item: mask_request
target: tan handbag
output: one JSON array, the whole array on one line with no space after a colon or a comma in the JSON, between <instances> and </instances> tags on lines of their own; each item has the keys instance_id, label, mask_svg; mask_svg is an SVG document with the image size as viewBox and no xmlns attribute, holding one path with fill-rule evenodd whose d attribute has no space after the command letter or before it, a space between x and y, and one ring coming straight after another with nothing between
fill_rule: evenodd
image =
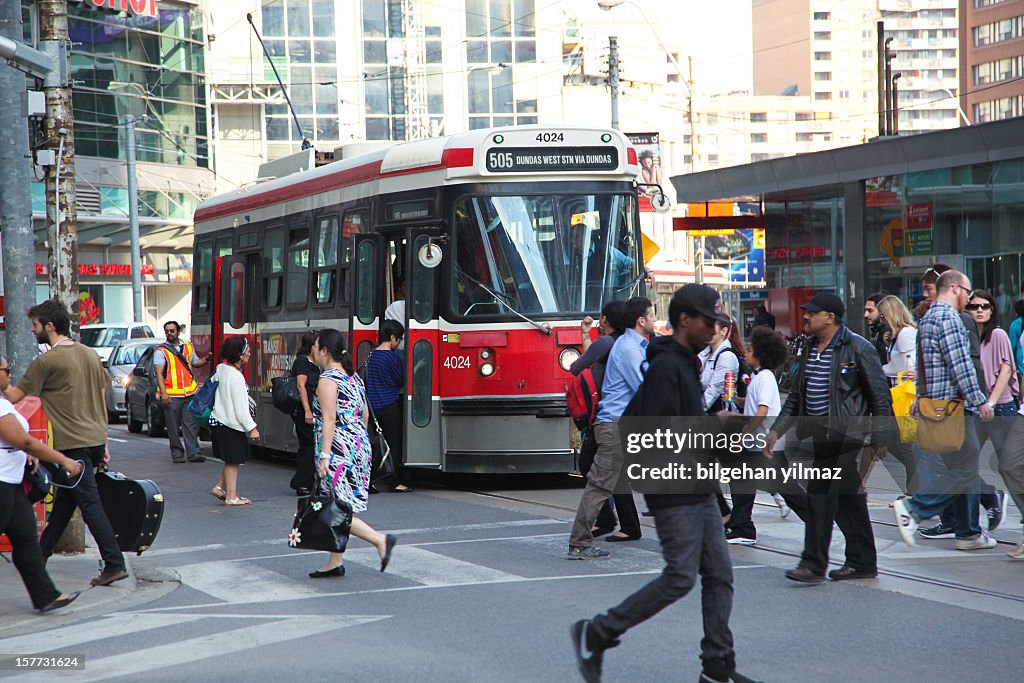
<instances>
[{"instance_id":1,"label":"tan handbag","mask_svg":"<svg viewBox=\"0 0 1024 683\"><path fill-rule=\"evenodd\" d=\"M921 397L918 401L917 433L916 437L917 443L922 449L934 453L946 453L961 450L965 437L965 423L964 402L960 400L938 400Z\"/></svg>"},{"instance_id":2,"label":"tan handbag","mask_svg":"<svg viewBox=\"0 0 1024 683\"><path fill-rule=\"evenodd\" d=\"M946 453L958 451L963 445L965 437L965 424L964 401L959 399L939 400L919 396L916 441L921 448L932 453ZM921 386L927 387L920 336L918 336L918 374L921 380Z\"/></svg>"}]
</instances>

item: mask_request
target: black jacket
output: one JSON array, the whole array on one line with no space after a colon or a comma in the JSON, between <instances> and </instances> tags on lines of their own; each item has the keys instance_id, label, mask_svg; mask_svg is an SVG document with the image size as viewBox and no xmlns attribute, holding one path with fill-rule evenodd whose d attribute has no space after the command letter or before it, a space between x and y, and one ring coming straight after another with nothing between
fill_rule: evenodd
<instances>
[{"instance_id":1,"label":"black jacket","mask_svg":"<svg viewBox=\"0 0 1024 683\"><path fill-rule=\"evenodd\" d=\"M827 424L830 433L845 434L847 440L857 440L869 436L871 445L889 444L895 436L895 422L891 419L877 419L851 422L850 418L857 417L890 418L893 414L889 383L882 369L875 347L864 338L854 333L844 325L837 330L830 370L829 410ZM796 381L772 429L782 435L797 422L796 418L806 415L806 384L805 371L810 351L818 345L812 343L804 348L797 359L798 372ZM798 438L806 438L810 433L808 421L799 421L797 431Z\"/></svg>"},{"instance_id":2,"label":"black jacket","mask_svg":"<svg viewBox=\"0 0 1024 683\"><path fill-rule=\"evenodd\" d=\"M662 336L651 341L647 350L648 367L642 384L629 408L629 413L636 416L653 417L701 417L706 416L703 406L703 391L700 383L696 354L678 343L671 336ZM663 508L702 503L708 499L708 494L646 494L645 499L650 509Z\"/></svg>"}]
</instances>

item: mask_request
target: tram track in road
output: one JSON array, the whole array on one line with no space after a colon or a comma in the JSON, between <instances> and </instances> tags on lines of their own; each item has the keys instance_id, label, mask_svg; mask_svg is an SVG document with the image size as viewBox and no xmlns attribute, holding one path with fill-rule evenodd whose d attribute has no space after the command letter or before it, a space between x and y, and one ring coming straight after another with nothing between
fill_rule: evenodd
<instances>
[{"instance_id":1,"label":"tram track in road","mask_svg":"<svg viewBox=\"0 0 1024 683\"><path fill-rule=\"evenodd\" d=\"M897 570L878 568L878 575L887 577L909 581L917 584L949 589L980 596L1024 603L1024 596L1010 594L959 582L917 575ZM572 513L575 513L575 508L557 504L533 500L517 496L486 491L467 489L459 489L436 482L431 483L439 487L492 499L502 500ZM756 545L743 547L749 550L759 551L785 557L800 558L800 553L780 548L765 545L759 541ZM872 519L872 525L896 528L895 522ZM776 506L768 503L756 502L759 506L776 508ZM996 540L999 543L1010 546L1015 546L1012 542ZM869 501L878 504L888 504L883 501L869 499ZM841 565L833 562L836 567Z\"/></svg>"}]
</instances>

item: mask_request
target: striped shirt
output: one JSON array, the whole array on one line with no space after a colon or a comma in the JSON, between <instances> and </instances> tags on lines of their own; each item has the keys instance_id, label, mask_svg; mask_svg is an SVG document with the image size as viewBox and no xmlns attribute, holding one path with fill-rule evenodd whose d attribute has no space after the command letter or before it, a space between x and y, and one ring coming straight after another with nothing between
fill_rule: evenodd
<instances>
[{"instance_id":1,"label":"striped shirt","mask_svg":"<svg viewBox=\"0 0 1024 683\"><path fill-rule=\"evenodd\" d=\"M817 346L813 346L809 351L805 371L805 401L806 415L813 416L823 416L829 414L830 377L832 360L835 344L840 335L836 334L824 351L819 353Z\"/></svg>"},{"instance_id":2,"label":"striped shirt","mask_svg":"<svg viewBox=\"0 0 1024 683\"><path fill-rule=\"evenodd\" d=\"M380 409L393 404L398 401L404 385L404 370L402 356L398 351L374 349L371 353L366 364L366 387L368 403L372 409Z\"/></svg>"},{"instance_id":3,"label":"striped shirt","mask_svg":"<svg viewBox=\"0 0 1024 683\"><path fill-rule=\"evenodd\" d=\"M945 302L935 301L921 321L918 330L918 342L920 346L919 362L924 368L924 377L919 373L917 379L918 396L941 400L964 399L968 412L986 402L988 398L982 393L971 356L971 348L969 335L957 312Z\"/></svg>"}]
</instances>

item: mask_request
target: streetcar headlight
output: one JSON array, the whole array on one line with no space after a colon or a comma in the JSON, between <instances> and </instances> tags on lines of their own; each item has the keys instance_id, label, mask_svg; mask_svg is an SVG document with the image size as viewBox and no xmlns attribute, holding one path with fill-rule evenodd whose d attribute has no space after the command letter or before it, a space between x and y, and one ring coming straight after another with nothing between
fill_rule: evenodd
<instances>
[{"instance_id":1,"label":"streetcar headlight","mask_svg":"<svg viewBox=\"0 0 1024 683\"><path fill-rule=\"evenodd\" d=\"M480 374L485 377L488 377L494 374L495 370L494 364L490 362L485 362L479 366L479 370Z\"/></svg>"},{"instance_id":2,"label":"streetcar headlight","mask_svg":"<svg viewBox=\"0 0 1024 683\"><path fill-rule=\"evenodd\" d=\"M558 359L559 365L563 370L569 372L571 366L581 355L579 351L576 347L566 347L561 352Z\"/></svg>"},{"instance_id":3,"label":"streetcar headlight","mask_svg":"<svg viewBox=\"0 0 1024 683\"><path fill-rule=\"evenodd\" d=\"M479 353L479 358L482 360L488 360L492 359L494 354L493 350L488 348L484 348Z\"/></svg>"}]
</instances>

